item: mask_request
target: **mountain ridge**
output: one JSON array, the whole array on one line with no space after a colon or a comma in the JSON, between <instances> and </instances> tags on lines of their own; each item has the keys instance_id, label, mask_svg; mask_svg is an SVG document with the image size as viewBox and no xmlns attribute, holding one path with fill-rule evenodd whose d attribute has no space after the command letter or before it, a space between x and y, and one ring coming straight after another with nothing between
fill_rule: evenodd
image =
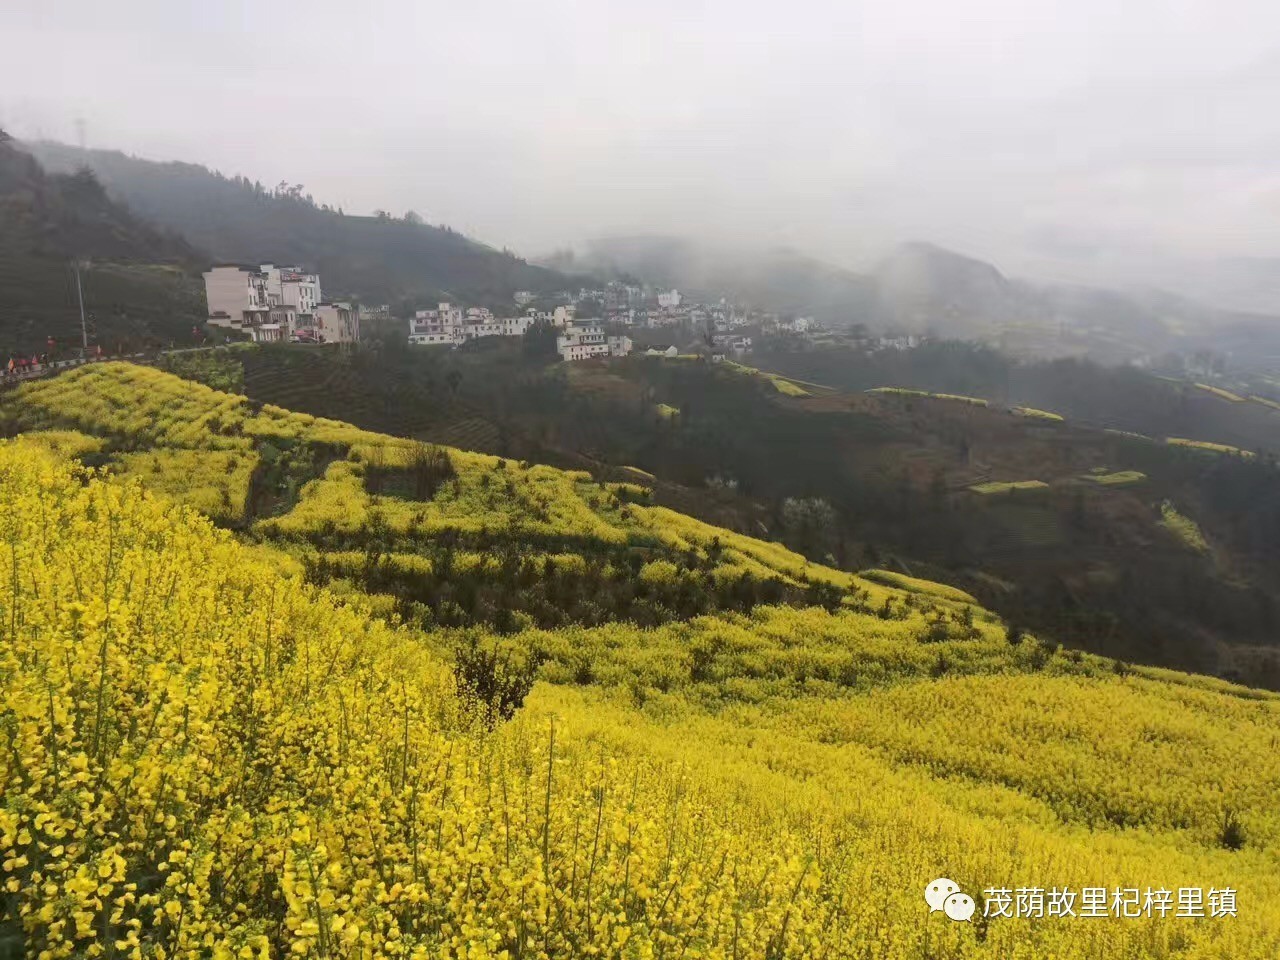
<instances>
[{"instance_id":1,"label":"mountain ridge","mask_svg":"<svg viewBox=\"0 0 1280 960\"><path fill-rule=\"evenodd\" d=\"M122 340L171 339L204 319L203 296L196 270L206 256L177 234L155 227L112 200L92 172L77 167L63 174L51 174L11 139L0 137L0 350L43 351L52 337L58 345L79 345L81 338L77 291L71 261L82 261L81 281L94 340L112 345Z\"/></svg>"},{"instance_id":2,"label":"mountain ridge","mask_svg":"<svg viewBox=\"0 0 1280 960\"><path fill-rule=\"evenodd\" d=\"M494 307L509 305L516 290L545 294L577 286L578 279L536 266L507 251L499 251L445 227L428 225L416 217L360 216L317 203L297 185L268 190L242 176L228 176L202 165L181 161L153 161L114 150L86 150L53 141L38 141L25 145L40 162L54 172L88 166L111 194L141 216L183 234L219 261L297 263L319 272L325 292L370 303L391 303L402 311L443 298Z\"/></svg>"}]
</instances>

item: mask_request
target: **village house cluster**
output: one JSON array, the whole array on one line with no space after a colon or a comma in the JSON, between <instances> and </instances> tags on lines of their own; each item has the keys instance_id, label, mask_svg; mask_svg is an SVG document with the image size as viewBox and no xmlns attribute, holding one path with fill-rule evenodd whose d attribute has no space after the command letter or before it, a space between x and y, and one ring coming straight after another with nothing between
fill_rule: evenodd
<instances>
[{"instance_id":1,"label":"village house cluster","mask_svg":"<svg viewBox=\"0 0 1280 960\"><path fill-rule=\"evenodd\" d=\"M557 351L564 360L578 360L604 356L626 356L631 350L631 339L624 336L608 336L598 320L576 320L574 305L562 305L546 312L530 307L520 316L498 318L488 308L476 307L462 308L443 301L436 309L419 310L409 322L409 343L415 345L438 345L457 346L472 340L488 337L522 337L538 323L557 330ZM516 294L517 302L523 294Z\"/></svg>"},{"instance_id":2,"label":"village house cluster","mask_svg":"<svg viewBox=\"0 0 1280 960\"><path fill-rule=\"evenodd\" d=\"M522 316L498 319L486 308L476 307L462 308L443 301L437 309L419 310L409 322L409 343L415 345L459 345L470 340L494 336L523 336L534 324L536 317L532 311Z\"/></svg>"},{"instance_id":3,"label":"village house cluster","mask_svg":"<svg viewBox=\"0 0 1280 960\"><path fill-rule=\"evenodd\" d=\"M710 360L739 359L751 351L755 337L759 335L793 337L809 340L826 335L821 325L811 316L785 316L721 299L710 303L693 300L679 290L621 283L616 281L599 288L583 288L576 292L561 291L550 296L550 301L565 304L571 318L574 307L587 304L603 318L599 325L606 331L643 331L644 353L670 355L683 352L709 356ZM599 355L584 348L589 345L599 348L600 330L583 332L586 342L561 343L561 356L572 357ZM522 306L539 299L526 290L515 295L515 302ZM664 342L655 342L654 331L670 331Z\"/></svg>"},{"instance_id":4,"label":"village house cluster","mask_svg":"<svg viewBox=\"0 0 1280 960\"><path fill-rule=\"evenodd\" d=\"M849 330L828 331L812 317L784 315L721 299L717 302L698 302L675 288L658 288L612 281L601 287L543 293L516 291L512 315L499 316L486 307L440 303L433 309L418 310L409 321L408 343L418 346L457 346L486 337L522 337L537 325L555 330L557 352L564 361L627 356L633 351L632 331L646 354L699 354L713 361L744 358L760 337L779 337L818 344L836 342L869 352L914 349L925 340L916 336L870 336L858 324ZM345 301L324 301L319 276L301 268L267 264L219 264L204 273L210 325L246 334L255 342L350 343L361 339L361 323L392 320L388 305L364 307Z\"/></svg>"},{"instance_id":5,"label":"village house cluster","mask_svg":"<svg viewBox=\"0 0 1280 960\"><path fill-rule=\"evenodd\" d=\"M319 275L296 267L285 267L267 263L258 265L228 264L215 266L204 273L209 325L248 334L256 342L352 343L360 339L360 308L346 301L326 302L322 297Z\"/></svg>"}]
</instances>

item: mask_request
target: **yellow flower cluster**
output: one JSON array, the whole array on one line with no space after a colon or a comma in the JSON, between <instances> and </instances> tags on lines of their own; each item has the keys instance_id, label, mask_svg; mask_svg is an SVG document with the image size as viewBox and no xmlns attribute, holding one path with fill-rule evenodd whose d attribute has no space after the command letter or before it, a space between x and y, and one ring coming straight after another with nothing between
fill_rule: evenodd
<instances>
[{"instance_id":1,"label":"yellow flower cluster","mask_svg":"<svg viewBox=\"0 0 1280 960\"><path fill-rule=\"evenodd\" d=\"M1162 504L1162 525L1172 533L1188 548L1197 552L1205 552L1209 549L1208 544L1196 522L1189 517L1177 510L1171 501L1166 500Z\"/></svg>"},{"instance_id":2,"label":"yellow flower cluster","mask_svg":"<svg viewBox=\"0 0 1280 960\"><path fill-rule=\"evenodd\" d=\"M1231 445L1221 443L1182 438L1168 437L1165 442L1170 445L1197 451L1204 451L1219 454L1224 454L1242 457L1247 459L1255 456L1254 452Z\"/></svg>"},{"instance_id":3,"label":"yellow flower cluster","mask_svg":"<svg viewBox=\"0 0 1280 960\"><path fill-rule=\"evenodd\" d=\"M245 449L256 439L309 439L318 442L348 445L380 438L350 425L264 405L260 409L244 397L225 393L153 368L114 362L88 365L44 381L23 385L10 402L19 410L19 420L25 428L61 427L122 439L133 445L143 440L160 446L212 449Z\"/></svg>"},{"instance_id":4,"label":"yellow flower cluster","mask_svg":"<svg viewBox=\"0 0 1280 960\"><path fill-rule=\"evenodd\" d=\"M878 387L865 391L873 394L928 398L949 400L984 407L989 406L989 401L985 399L946 393L934 393L912 389L896 387Z\"/></svg>"},{"instance_id":5,"label":"yellow flower cluster","mask_svg":"<svg viewBox=\"0 0 1280 960\"><path fill-rule=\"evenodd\" d=\"M719 794L743 831L801 835L827 872L838 875L842 912L826 936L822 956L895 958L1098 958L1102 960L1269 960L1280 952L1280 874L1275 861L1275 806L1262 799L1274 783L1274 764L1238 765L1234 786L1248 785L1249 829L1260 832L1243 850L1225 850L1206 836L1207 819L1184 829L1163 814L1143 825L1123 827L1107 822L1090 827L1074 814L1064 819L1058 797L1073 793L1085 805L1096 788L1122 803L1127 793L1166 790L1205 810L1229 798L1215 787L1233 750L1261 751L1277 735L1276 700L1240 701L1240 690L1200 697L1200 687L1121 678L1082 680L1049 677L1004 699L1004 682L1014 676L987 675L958 681L926 679L898 684L878 696L837 699L777 698L714 710L678 695L653 696L641 711L586 687L540 687L525 708L532 717L555 716L617 755L662 759L697 770L705 792ZM1222 919L1126 918L981 919L983 891L1001 887L1231 888L1239 893L1239 916ZM924 907L923 885L945 875L980 902L973 923L954 923ZM1101 688L1074 725L1055 702L1052 717L1037 727L1036 694L1057 690L1056 700L1068 700L1077 686ZM1154 727L1183 726L1187 761L1176 759L1177 745L1151 752L1153 734L1131 725L1136 712ZM949 764L909 755L896 741L917 727ZM1089 757L1089 744L1107 725L1106 707L1128 697L1097 759ZM1248 725L1218 751L1211 743L1252 713ZM1178 706L1184 696L1203 704L1185 717ZM1034 762L1038 783L1017 781ZM980 745L985 733L993 739L988 752Z\"/></svg>"},{"instance_id":6,"label":"yellow flower cluster","mask_svg":"<svg viewBox=\"0 0 1280 960\"><path fill-rule=\"evenodd\" d=\"M243 518L250 491L250 483L259 458L254 451L212 451L196 449L158 447L152 450L123 454L113 463L113 472L124 477L137 477L151 491L175 498L214 519L226 523L238 521Z\"/></svg>"},{"instance_id":7,"label":"yellow flower cluster","mask_svg":"<svg viewBox=\"0 0 1280 960\"><path fill-rule=\"evenodd\" d=\"M515 725L495 735L474 728L449 679L420 642L275 572L199 516L124 485L78 475L26 441L0 444L0 739L0 866L4 896L0 930L18 928L30 956L226 957L811 956L839 910L826 874L793 837L743 836L682 777L642 760L620 767L599 750L540 724Z\"/></svg>"}]
</instances>

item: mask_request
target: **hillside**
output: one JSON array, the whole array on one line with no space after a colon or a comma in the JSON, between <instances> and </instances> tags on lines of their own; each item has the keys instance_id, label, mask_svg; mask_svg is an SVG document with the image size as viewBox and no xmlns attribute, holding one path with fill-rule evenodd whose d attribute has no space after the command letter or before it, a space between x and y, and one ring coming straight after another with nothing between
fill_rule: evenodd
<instances>
[{"instance_id":1,"label":"hillside","mask_svg":"<svg viewBox=\"0 0 1280 960\"><path fill-rule=\"evenodd\" d=\"M1273 544L1280 533L1280 493L1274 458L1280 431L1276 408L1141 374L1066 361L1024 367L961 343L863 358L854 390L832 390L842 357L816 353L762 355L758 362L789 378L790 392L732 365L637 357L605 364L545 364L494 343L471 351L421 352L385 346L348 355L288 347L243 351L244 390L255 399L433 442L461 444L493 454L585 469L605 480L627 482L629 464L649 472L655 502L743 533L773 537L817 561L918 572L957 583L1007 618L1062 642L1122 659L1215 673L1280 690L1280 570ZM1166 500L1199 524L1212 547L1208 553L1187 550L1163 523ZM982 405L935 398L935 393L976 397ZM983 496L971 489L990 483L1007 495ZM1166 438L1204 442L1208 447L1165 442ZM1133 474L1133 483L1096 480ZM893 384L895 392L865 392Z\"/></svg>"},{"instance_id":2,"label":"hillside","mask_svg":"<svg viewBox=\"0 0 1280 960\"><path fill-rule=\"evenodd\" d=\"M220 261L300 263L320 273L326 296L353 297L366 303L423 304L443 299L508 308L516 289L546 293L578 287L578 280L527 263L508 252L495 250L446 228L398 219L351 215L319 205L299 189L269 190L239 176L229 177L192 163L156 162L108 150L85 150L44 140L26 146L49 170L62 171L88 166L111 194L139 215L182 234Z\"/></svg>"},{"instance_id":3,"label":"hillside","mask_svg":"<svg viewBox=\"0 0 1280 960\"><path fill-rule=\"evenodd\" d=\"M1018 360L989 347L961 342L936 342L908 351L883 351L868 355L865 351L836 343L807 344L775 338L759 345L757 361L783 374L854 392L892 385L928 391L974 395L1001 406L1028 406L1058 411L1076 422L1156 436L1210 436L1249 450L1280 451L1280 419L1267 401L1280 390L1263 380L1252 386L1231 383L1238 397L1256 397L1246 402L1232 402L1193 382L1161 376L1133 367L1113 367L1071 357L1050 361Z\"/></svg>"},{"instance_id":4,"label":"hillside","mask_svg":"<svg viewBox=\"0 0 1280 960\"><path fill-rule=\"evenodd\" d=\"M200 256L183 240L143 222L109 198L93 175L77 169L51 176L0 132L0 356L4 362L13 351L45 351L47 338L53 337L65 348L81 345L77 291L70 261L75 258L87 261L81 272L87 312L91 315L94 339L111 349L120 341L166 340L189 334L192 323L204 320L203 291L194 267Z\"/></svg>"},{"instance_id":5,"label":"hillside","mask_svg":"<svg viewBox=\"0 0 1280 960\"><path fill-rule=\"evenodd\" d=\"M304 955L850 957L1266 958L1280 950L1276 739L1280 734L1280 698L1206 678L1133 667L1017 637L951 587L877 572L858 577L808 563L787 550L617 497L640 495L559 471L442 449L456 477L414 468L414 444L259 405L145 368L106 363L5 395L0 410L27 435L0 443L0 492L10 548L0 552L1 676L8 745L0 762L0 847L9 881L0 901L0 944L17 949L277 957ZM533 585L500 547L467 556L480 543L519 542L555 553L550 565L592 570L599 552L642 550L649 559L621 579L634 585L688 583L691 574L829 583L825 608L768 604L643 627L626 619L504 631L402 620L370 571L433 568L452 544L450 583L486 566L511 598ZM1064 917L998 916L1002 888L1086 889L1102 885L1104 918ZM931 915L920 893L935 876L949 876L978 901L971 924ZM236 538L189 510L195 485L222 488ZM345 543L360 574L315 583L314 559ZM273 503L254 503L253 490L284 460L291 465ZM1175 916L1182 887L1204 893L1202 919ZM1109 916L1112 888L1136 898L1135 917ZM1229 916L1210 916L1226 887L1237 898ZM86 478L69 458L109 466ZM179 460L198 481L172 483ZM522 676L534 667L539 681L525 697ZM566 611L572 595L555 592L547 602ZM249 486L235 479L252 459Z\"/></svg>"},{"instance_id":6,"label":"hillside","mask_svg":"<svg viewBox=\"0 0 1280 960\"><path fill-rule=\"evenodd\" d=\"M92 459L200 508L205 514L297 554L314 580L352 580L383 596L403 620L457 626L483 622L508 630L523 625L595 624L621 618L652 624L715 610L748 610L761 601L864 606L884 594L884 588L806 561L774 544L736 536L649 504L650 491L640 483L595 483L589 473L565 471L373 434L342 423L259 404L143 367L101 363L18 389L1 410L7 432L38 429L87 433Z\"/></svg>"}]
</instances>

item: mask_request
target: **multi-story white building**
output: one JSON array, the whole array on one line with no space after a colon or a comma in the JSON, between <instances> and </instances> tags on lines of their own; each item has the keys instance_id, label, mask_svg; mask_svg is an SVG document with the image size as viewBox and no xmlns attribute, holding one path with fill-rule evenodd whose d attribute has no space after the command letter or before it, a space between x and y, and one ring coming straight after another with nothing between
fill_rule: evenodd
<instances>
[{"instance_id":1,"label":"multi-story white building","mask_svg":"<svg viewBox=\"0 0 1280 960\"><path fill-rule=\"evenodd\" d=\"M211 325L247 332L254 341L307 340L322 342L351 342L359 338L359 310L348 304L331 304L326 314L330 329L327 336L316 317L323 304L319 276L296 267L279 267L269 262L255 267L237 264L215 266L204 274L208 307L208 321Z\"/></svg>"},{"instance_id":2,"label":"multi-story white building","mask_svg":"<svg viewBox=\"0 0 1280 960\"><path fill-rule=\"evenodd\" d=\"M663 308L679 308L682 298L678 290L673 288L672 290L658 293L657 298L658 305Z\"/></svg>"},{"instance_id":3,"label":"multi-story white building","mask_svg":"<svg viewBox=\"0 0 1280 960\"><path fill-rule=\"evenodd\" d=\"M216 266L204 273L209 324L239 331L247 331L255 340L264 339L262 327L271 324L270 307L266 277L257 267L230 264Z\"/></svg>"},{"instance_id":4,"label":"multi-story white building","mask_svg":"<svg viewBox=\"0 0 1280 960\"><path fill-rule=\"evenodd\" d=\"M315 338L321 343L345 343L358 342L360 338L360 314L359 307L347 302L316 303L313 312Z\"/></svg>"},{"instance_id":5,"label":"multi-story white building","mask_svg":"<svg viewBox=\"0 0 1280 960\"><path fill-rule=\"evenodd\" d=\"M557 349L562 359L567 361L609 356L609 345L603 329L599 324L591 321L570 324L557 339Z\"/></svg>"},{"instance_id":6,"label":"multi-story white building","mask_svg":"<svg viewBox=\"0 0 1280 960\"><path fill-rule=\"evenodd\" d=\"M464 309L447 303L439 303L437 310L419 310L409 322L409 343L416 345L458 345L467 341L492 336L522 336L540 317L531 309L525 316L505 318L496 317L487 308L473 307Z\"/></svg>"},{"instance_id":7,"label":"multi-story white building","mask_svg":"<svg viewBox=\"0 0 1280 960\"><path fill-rule=\"evenodd\" d=\"M411 338L416 335L450 333L461 326L463 314L461 308L457 308L446 302L441 302L436 310L419 310L409 322L409 329Z\"/></svg>"},{"instance_id":8,"label":"multi-story white building","mask_svg":"<svg viewBox=\"0 0 1280 960\"><path fill-rule=\"evenodd\" d=\"M505 318L500 321L503 327L503 336L523 336L533 326L536 321L534 317L526 315L521 317Z\"/></svg>"},{"instance_id":9,"label":"multi-story white building","mask_svg":"<svg viewBox=\"0 0 1280 960\"><path fill-rule=\"evenodd\" d=\"M319 303L323 302L318 274L306 273L300 267L278 267L269 263L261 264L261 271L267 279L268 296L277 304L293 307L300 316L311 314Z\"/></svg>"},{"instance_id":10,"label":"multi-story white building","mask_svg":"<svg viewBox=\"0 0 1280 960\"><path fill-rule=\"evenodd\" d=\"M562 328L566 328L575 322L576 307L572 305L556 306L553 313L551 322L557 327Z\"/></svg>"},{"instance_id":11,"label":"multi-story white building","mask_svg":"<svg viewBox=\"0 0 1280 960\"><path fill-rule=\"evenodd\" d=\"M461 327L464 340L469 340L487 337L505 335L504 321L489 317L485 319L466 323Z\"/></svg>"},{"instance_id":12,"label":"multi-story white building","mask_svg":"<svg viewBox=\"0 0 1280 960\"><path fill-rule=\"evenodd\" d=\"M627 336L607 336L598 321L587 320L573 323L557 339L557 349L562 359L566 361L587 359L595 357L624 356L630 353L632 342Z\"/></svg>"}]
</instances>

